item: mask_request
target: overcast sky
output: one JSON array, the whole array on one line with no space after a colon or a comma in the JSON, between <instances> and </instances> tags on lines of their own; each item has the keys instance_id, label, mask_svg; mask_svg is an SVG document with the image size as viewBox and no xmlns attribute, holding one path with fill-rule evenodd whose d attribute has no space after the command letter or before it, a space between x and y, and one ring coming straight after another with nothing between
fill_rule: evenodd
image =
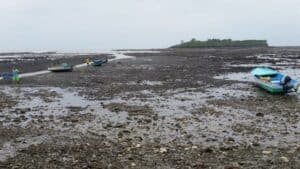
<instances>
[{"instance_id":1,"label":"overcast sky","mask_svg":"<svg viewBox=\"0 0 300 169\"><path fill-rule=\"evenodd\" d=\"M204 40L208 38L256 39L267 39L271 45L300 45L300 0L0 0L0 51L21 50L76 50L126 48L163 48L180 42L180 40L187 40L193 38Z\"/></svg>"}]
</instances>

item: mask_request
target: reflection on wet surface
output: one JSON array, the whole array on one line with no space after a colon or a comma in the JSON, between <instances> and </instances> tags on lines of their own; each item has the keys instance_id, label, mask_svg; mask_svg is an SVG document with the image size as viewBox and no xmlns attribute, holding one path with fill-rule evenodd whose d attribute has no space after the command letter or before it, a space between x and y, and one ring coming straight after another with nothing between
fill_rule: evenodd
<instances>
[{"instance_id":1,"label":"reflection on wet surface","mask_svg":"<svg viewBox=\"0 0 300 169\"><path fill-rule=\"evenodd\" d=\"M256 92L250 91L251 85L241 83L241 84L230 85L219 88L211 88L206 91L197 91L197 88L170 90L166 91L164 95L151 91L147 90L125 93L110 100L88 100L78 94L76 89L67 89L45 87L25 88L14 88L6 87L7 94L13 97L18 97L19 103L11 110L8 109L2 112L1 121L4 126L17 125L23 127L27 127L32 125L62 131L78 132L95 135L105 135L110 138L125 137L123 131L130 131L130 137L141 138L145 141L155 140L160 137L160 143L167 143L175 139L184 142L189 140L195 143L202 143L206 145L219 145L218 141L228 138L234 139L236 144L252 144L252 142L260 142L263 146L272 145L279 145L283 142L290 145L297 144L299 138L299 134L292 134L287 137L282 131L290 133L296 133L300 123L286 123L289 119L281 117L282 115L274 113L269 114L260 119L257 119L257 110L247 109L247 101L249 98L260 97ZM154 111L150 114L143 114L145 110L141 107L137 109L136 106L147 106ZM112 109L105 108L105 106L114 103ZM129 106L130 109L123 109L119 106ZM147 97L132 97L132 94L139 96L144 95ZM240 105L232 104L238 101ZM265 107L257 107L263 110Z\"/></svg>"}]
</instances>

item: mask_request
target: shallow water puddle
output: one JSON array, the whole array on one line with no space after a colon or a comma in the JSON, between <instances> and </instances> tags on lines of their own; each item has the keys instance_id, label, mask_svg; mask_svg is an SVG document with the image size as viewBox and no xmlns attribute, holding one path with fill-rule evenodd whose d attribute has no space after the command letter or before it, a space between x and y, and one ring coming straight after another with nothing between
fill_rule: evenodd
<instances>
[{"instance_id":1,"label":"shallow water puddle","mask_svg":"<svg viewBox=\"0 0 300 169\"><path fill-rule=\"evenodd\" d=\"M20 88L15 88L5 87L4 91L5 91L7 95L12 97L20 102L11 110L6 110L2 112L2 117L0 118L4 125L9 125L14 124L17 122L19 126L24 127L30 124L34 121L47 120L51 117L54 122L60 119L58 118L69 116L71 111L79 111L83 110L88 107L93 102L87 100L80 96L78 96L78 93L69 89L65 89L50 87L40 87L28 88L24 87ZM7 121L6 118L10 118L12 120ZM49 125L54 127L55 125ZM57 126L58 128L61 126Z\"/></svg>"},{"instance_id":2,"label":"shallow water puddle","mask_svg":"<svg viewBox=\"0 0 300 169\"><path fill-rule=\"evenodd\" d=\"M274 64L268 63L260 63L258 64L226 64L227 67L244 67L248 68L249 66L249 68L260 67L270 67Z\"/></svg>"},{"instance_id":3,"label":"shallow water puddle","mask_svg":"<svg viewBox=\"0 0 300 169\"><path fill-rule=\"evenodd\" d=\"M233 73L218 75L214 77L215 79L224 80L230 80L244 82L249 82L254 81L251 79L253 79L252 75L250 73L246 73L240 72L238 73Z\"/></svg>"},{"instance_id":4,"label":"shallow water puddle","mask_svg":"<svg viewBox=\"0 0 300 169\"><path fill-rule=\"evenodd\" d=\"M160 138L160 142L167 143L176 138L180 138L184 142L204 143L208 145L218 145L220 140L229 137L235 138L236 144L255 141L256 134L247 134L247 138L242 136L234 130L232 126L239 124L246 126L253 126L255 122L256 113L236 107L231 107L227 104L223 105L214 105L207 102L234 98L239 99L245 99L249 97L255 97L255 95L247 90L249 84L239 83L239 84L217 88L210 88L205 91L200 91L196 88L168 90L161 93L154 91L145 90L141 91L124 93L119 96L109 100L88 100L83 97L78 95L77 91L81 89L71 88L64 89L48 87L26 88L8 88L7 93L14 97L17 97L20 102L14 109L25 109L24 113L6 111L1 112L12 121L5 121L5 119L1 119L4 125L18 125L24 127L28 125L40 126L59 131L66 131L77 132L99 136L104 135L109 138L118 139L118 133L125 131L129 133L130 137L147 138L146 140ZM145 114L130 116L128 112L122 110L117 112L113 112L102 106L113 103L117 103L126 106L147 106L153 110L153 114ZM276 131L272 130L272 127L260 122L259 128L264 132L268 132L275 135ZM288 139L279 139L274 141L278 144L283 141L291 142L295 142L295 136L292 136ZM27 117L19 122L15 122L12 120L23 116ZM273 142L267 141L262 138L265 144L276 144ZM41 123L32 123L32 121L41 121ZM139 97L140 94L148 96L146 97ZM276 128L283 128L281 124Z\"/></svg>"},{"instance_id":5,"label":"shallow water puddle","mask_svg":"<svg viewBox=\"0 0 300 169\"><path fill-rule=\"evenodd\" d=\"M11 141L4 143L2 148L0 150L0 160L1 162L5 161L9 158L16 156L18 152L19 151L28 147L32 145L35 145L40 144L48 140L49 138L49 136L45 135L41 136L33 137L28 136L28 138L22 137L23 138L19 138L15 139L18 140L19 143L15 142L15 141Z\"/></svg>"},{"instance_id":6,"label":"shallow water puddle","mask_svg":"<svg viewBox=\"0 0 300 169\"><path fill-rule=\"evenodd\" d=\"M119 50L118 52L125 54L132 53L151 53L149 54L154 53L162 53L160 51L152 50Z\"/></svg>"},{"instance_id":7,"label":"shallow water puddle","mask_svg":"<svg viewBox=\"0 0 300 169\"><path fill-rule=\"evenodd\" d=\"M149 85L150 86L163 85L163 82L159 81L153 81L143 80L145 81L137 82L133 82L135 81L129 82L128 81L127 85Z\"/></svg>"},{"instance_id":8,"label":"shallow water puddle","mask_svg":"<svg viewBox=\"0 0 300 169\"><path fill-rule=\"evenodd\" d=\"M299 63L300 61L299 59L296 59L300 56L298 55L284 55L268 54L261 54L253 56L257 58L257 59L264 60L268 60L279 61L283 62L282 61L294 63Z\"/></svg>"},{"instance_id":9,"label":"shallow water puddle","mask_svg":"<svg viewBox=\"0 0 300 169\"><path fill-rule=\"evenodd\" d=\"M221 98L230 94L232 89L226 90L225 88L213 89L210 90L206 93L194 91L197 89L182 89L166 91L164 97L151 91L141 91L137 93L149 96L143 99L137 97L127 100L125 96L133 93L128 93L120 97L116 97L112 100L94 101L88 100L83 97L78 95L77 89L64 89L52 87L40 87L28 88L24 87L20 88L2 87L6 94L20 101L15 108L19 110L31 108L25 115L30 119L30 115L40 115L41 111L43 116L48 116L52 115L59 116L67 116L69 111L69 107L82 108L82 111L90 111L90 109L99 110L104 111L101 104L108 104L112 102L125 102L130 105L140 105L147 104L154 108L160 115L167 115L184 114L184 111L188 111L199 105L204 104L207 99L212 97ZM150 82L144 82L148 85L160 85L160 83ZM240 91L245 95L249 93Z\"/></svg>"}]
</instances>

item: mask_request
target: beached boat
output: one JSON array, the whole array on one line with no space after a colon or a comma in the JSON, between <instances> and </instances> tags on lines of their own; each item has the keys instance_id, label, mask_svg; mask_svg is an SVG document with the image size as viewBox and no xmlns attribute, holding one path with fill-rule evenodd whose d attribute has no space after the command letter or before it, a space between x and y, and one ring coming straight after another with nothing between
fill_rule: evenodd
<instances>
[{"instance_id":1,"label":"beached boat","mask_svg":"<svg viewBox=\"0 0 300 169\"><path fill-rule=\"evenodd\" d=\"M18 81L20 80L19 74L19 70L17 69L13 69L12 72L6 72L0 73L0 78L5 80L9 80Z\"/></svg>"},{"instance_id":2,"label":"beached boat","mask_svg":"<svg viewBox=\"0 0 300 169\"><path fill-rule=\"evenodd\" d=\"M260 67L252 70L251 73L254 77L255 84L271 93L286 93L290 92L297 91L300 89L298 84L297 81L288 76L281 73L273 69L265 67Z\"/></svg>"},{"instance_id":3,"label":"beached boat","mask_svg":"<svg viewBox=\"0 0 300 169\"><path fill-rule=\"evenodd\" d=\"M0 77L6 80L8 80L12 79L13 75L13 72L3 72L5 73L2 73L1 72Z\"/></svg>"},{"instance_id":4,"label":"beached boat","mask_svg":"<svg viewBox=\"0 0 300 169\"><path fill-rule=\"evenodd\" d=\"M101 65L108 62L108 60L107 59L103 60L99 59L95 60L93 60L91 64L91 65L96 66L103 66Z\"/></svg>"},{"instance_id":5,"label":"beached boat","mask_svg":"<svg viewBox=\"0 0 300 169\"><path fill-rule=\"evenodd\" d=\"M53 67L48 68L49 71L54 72L68 72L73 71L73 66L66 63L62 63L61 65Z\"/></svg>"}]
</instances>

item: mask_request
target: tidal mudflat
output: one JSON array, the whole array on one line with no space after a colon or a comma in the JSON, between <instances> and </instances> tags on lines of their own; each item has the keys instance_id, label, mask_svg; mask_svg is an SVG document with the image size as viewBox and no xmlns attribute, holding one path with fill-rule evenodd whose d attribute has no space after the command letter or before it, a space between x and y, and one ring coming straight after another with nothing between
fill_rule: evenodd
<instances>
[{"instance_id":1,"label":"tidal mudflat","mask_svg":"<svg viewBox=\"0 0 300 169\"><path fill-rule=\"evenodd\" d=\"M0 164L1 168L296 168L300 166L300 107L298 94L274 95L266 92L254 86L249 71L256 66L268 66L273 67L299 80L300 76L300 48L232 48L230 49L167 49L147 51L138 51L134 50L78 54L53 54L49 53L29 54L25 57L7 56L0 59L0 71L6 71L16 67L29 76L23 77L20 84L14 86L8 81L0 80ZM100 58L108 57L111 61L100 67L84 66L67 73L57 73L29 74L33 72L39 72L56 63L67 62L76 65L83 63L85 57Z\"/></svg>"}]
</instances>

